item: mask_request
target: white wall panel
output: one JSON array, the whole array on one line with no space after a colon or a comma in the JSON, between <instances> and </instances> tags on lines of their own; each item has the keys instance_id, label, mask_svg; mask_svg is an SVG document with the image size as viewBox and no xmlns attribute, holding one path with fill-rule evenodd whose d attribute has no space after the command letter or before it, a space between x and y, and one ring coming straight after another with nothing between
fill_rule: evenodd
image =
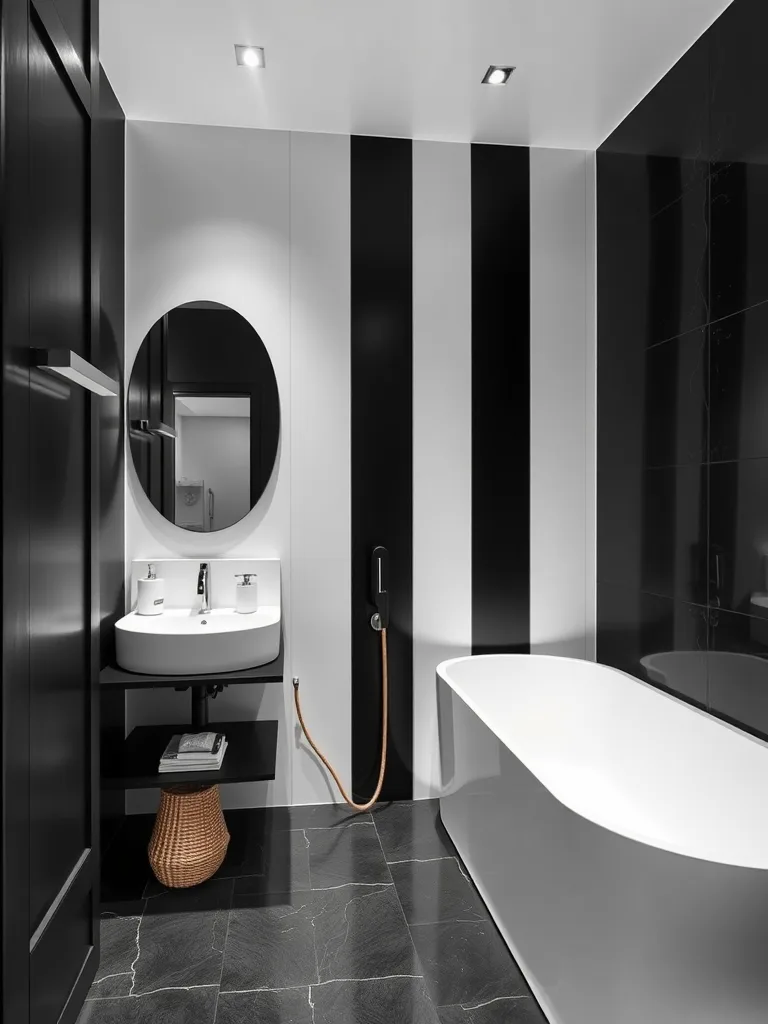
<instances>
[{"instance_id":1,"label":"white wall panel","mask_svg":"<svg viewBox=\"0 0 768 1024\"><path fill-rule=\"evenodd\" d=\"M290 638L290 349L289 194L289 138L287 134L171 124L130 122L127 126L126 229L126 373L130 370L144 335L160 316L180 303L198 299L220 301L242 314L259 332L274 365L281 400L281 440L276 468L261 502L240 523L212 535L189 534L166 522L153 508L140 487L127 449L126 561L136 558L240 556L281 558L283 578L283 611L286 633ZM278 685L229 687L211 706L211 720L279 719L278 773L274 782L224 787L221 797L228 807L291 802L291 761L286 691ZM128 692L128 726L142 722L185 721L189 711L189 692ZM156 803L156 793L128 793L128 811L147 810ZM290 672L290 646L285 661Z\"/></svg>"},{"instance_id":2,"label":"white wall panel","mask_svg":"<svg viewBox=\"0 0 768 1024\"><path fill-rule=\"evenodd\" d=\"M292 671L301 678L302 709L313 737L351 787L351 638L350 377L350 141L348 136L291 133L291 377L293 414L291 440L291 531ZM326 802L339 799L325 771L293 725L293 803Z\"/></svg>"},{"instance_id":3,"label":"white wall panel","mask_svg":"<svg viewBox=\"0 0 768 1024\"><path fill-rule=\"evenodd\" d=\"M587 656L587 633L593 628L589 594L594 592L593 570L589 565L594 497L587 482L587 469L594 447L594 392L588 381L594 370L594 331L588 328L590 283L595 279L588 267L587 194L588 155L581 151L532 149L530 210L531 240L531 539L530 573L531 625L531 651L583 658Z\"/></svg>"},{"instance_id":4,"label":"white wall panel","mask_svg":"<svg viewBox=\"0 0 768 1024\"><path fill-rule=\"evenodd\" d=\"M438 794L439 772L435 668L442 660L471 653L471 261L470 146L462 144L415 142L413 146L413 517L414 798L419 799Z\"/></svg>"}]
</instances>

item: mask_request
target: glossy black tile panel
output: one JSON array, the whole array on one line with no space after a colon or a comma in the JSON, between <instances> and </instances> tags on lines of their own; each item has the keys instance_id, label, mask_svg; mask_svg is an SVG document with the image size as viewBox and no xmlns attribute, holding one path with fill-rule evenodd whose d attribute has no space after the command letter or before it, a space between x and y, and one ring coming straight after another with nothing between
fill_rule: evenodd
<instances>
[{"instance_id":1,"label":"glossy black tile panel","mask_svg":"<svg viewBox=\"0 0 768 1024\"><path fill-rule=\"evenodd\" d=\"M645 208L651 215L675 200L687 189L703 181L707 177L710 144L709 137L709 41L702 37L687 51L664 77L641 101L600 147L599 154L619 154L640 156L647 161L648 188L644 196Z\"/></svg>"},{"instance_id":2,"label":"glossy black tile panel","mask_svg":"<svg viewBox=\"0 0 768 1024\"><path fill-rule=\"evenodd\" d=\"M599 301L598 334L601 350L606 344L610 354L626 349L634 351L649 344L648 302L651 237L648 191L647 161L643 155L616 154L599 150L597 156L597 286ZM602 368L598 359L598 374ZM630 339L628 345L622 339Z\"/></svg>"},{"instance_id":3,"label":"glossy black tile panel","mask_svg":"<svg viewBox=\"0 0 768 1024\"><path fill-rule=\"evenodd\" d=\"M707 704L707 608L639 592L598 584L597 603L597 662L615 667L702 706Z\"/></svg>"},{"instance_id":4,"label":"glossy black tile panel","mask_svg":"<svg viewBox=\"0 0 768 1024\"><path fill-rule=\"evenodd\" d=\"M757 614L749 616L714 610L711 616L710 651L708 658L709 694L711 710L755 734L768 738L768 598L764 604L754 609Z\"/></svg>"},{"instance_id":5,"label":"glossy black tile panel","mask_svg":"<svg viewBox=\"0 0 768 1024\"><path fill-rule=\"evenodd\" d=\"M652 344L674 337L707 323L709 319L709 214L709 184L705 180L690 188L677 200L656 213L650 220L650 263L648 271L647 309L648 343Z\"/></svg>"},{"instance_id":6,"label":"glossy black tile panel","mask_svg":"<svg viewBox=\"0 0 768 1024\"><path fill-rule=\"evenodd\" d=\"M647 466L658 467L700 463L707 460L708 424L708 362L709 356L708 331L705 327L647 349L643 411L644 461Z\"/></svg>"},{"instance_id":7,"label":"glossy black tile panel","mask_svg":"<svg viewBox=\"0 0 768 1024\"><path fill-rule=\"evenodd\" d=\"M708 427L709 329L701 328L646 349L641 336L627 325L615 335L602 334L598 370L598 465L603 469L626 466L657 467L699 463L708 460Z\"/></svg>"},{"instance_id":8,"label":"glossy black tile panel","mask_svg":"<svg viewBox=\"0 0 768 1024\"><path fill-rule=\"evenodd\" d=\"M711 327L710 449L712 461L768 457L768 403L765 399L768 376L768 301L722 320Z\"/></svg>"},{"instance_id":9,"label":"glossy black tile panel","mask_svg":"<svg viewBox=\"0 0 768 1024\"><path fill-rule=\"evenodd\" d=\"M751 459L737 462L713 464L710 468L710 551L709 555L710 601L714 606L749 614L754 612L753 597L768 590L768 475L768 459Z\"/></svg>"},{"instance_id":10,"label":"glossy black tile panel","mask_svg":"<svg viewBox=\"0 0 768 1024\"><path fill-rule=\"evenodd\" d=\"M768 298L768 175L765 121L763 114L768 90L768 71L764 46L768 25L768 8L758 0L736 0L709 31L711 46L712 218L712 300L714 317L726 316Z\"/></svg>"},{"instance_id":11,"label":"glossy black tile panel","mask_svg":"<svg viewBox=\"0 0 768 1024\"><path fill-rule=\"evenodd\" d=\"M697 603L706 603L707 571L706 466L695 465L643 470L626 466L598 473L598 582L629 588L635 588L662 596Z\"/></svg>"},{"instance_id":12,"label":"glossy black tile panel","mask_svg":"<svg viewBox=\"0 0 768 1024\"><path fill-rule=\"evenodd\" d=\"M693 185L672 202L651 215L646 205L648 198L647 168L643 157L616 157L598 152L598 291L600 298L599 331L617 336L622 331L637 332L649 346L707 324L709 317L708 266L708 181L703 180ZM636 183L631 191L627 175Z\"/></svg>"}]
</instances>

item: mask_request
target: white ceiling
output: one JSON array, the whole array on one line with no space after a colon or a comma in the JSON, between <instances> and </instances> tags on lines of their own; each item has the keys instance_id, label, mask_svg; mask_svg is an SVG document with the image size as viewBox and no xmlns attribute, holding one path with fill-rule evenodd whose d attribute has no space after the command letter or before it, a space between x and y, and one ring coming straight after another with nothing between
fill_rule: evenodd
<instances>
[{"instance_id":1,"label":"white ceiling","mask_svg":"<svg viewBox=\"0 0 768 1024\"><path fill-rule=\"evenodd\" d=\"M101 60L127 116L131 119L590 149L596 147L728 4L727 0L318 0L100 0ZM265 46L267 67L263 72L235 65L234 43ZM517 70L506 87L484 87L479 81L489 64L516 64Z\"/></svg>"}]
</instances>

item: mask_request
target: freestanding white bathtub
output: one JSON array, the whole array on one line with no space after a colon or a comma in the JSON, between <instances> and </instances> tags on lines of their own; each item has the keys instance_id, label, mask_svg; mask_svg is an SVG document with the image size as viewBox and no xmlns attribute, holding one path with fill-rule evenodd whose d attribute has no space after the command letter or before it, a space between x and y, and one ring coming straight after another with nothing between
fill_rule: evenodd
<instances>
[{"instance_id":1,"label":"freestanding white bathtub","mask_svg":"<svg viewBox=\"0 0 768 1024\"><path fill-rule=\"evenodd\" d=\"M591 663L557 657L492 655L447 661L438 667L443 822L551 1024L765 1024L768 1020L768 746L619 671Z\"/></svg>"}]
</instances>

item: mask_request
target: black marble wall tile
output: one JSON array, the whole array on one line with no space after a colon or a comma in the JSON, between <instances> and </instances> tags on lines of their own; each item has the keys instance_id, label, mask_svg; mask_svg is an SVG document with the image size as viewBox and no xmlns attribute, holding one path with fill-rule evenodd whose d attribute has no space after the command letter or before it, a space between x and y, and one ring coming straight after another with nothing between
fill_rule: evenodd
<instances>
[{"instance_id":1,"label":"black marble wall tile","mask_svg":"<svg viewBox=\"0 0 768 1024\"><path fill-rule=\"evenodd\" d=\"M609 338L617 348L622 338L628 338L630 351L649 343L648 303L651 242L647 161L643 155L616 153L600 149L597 158L597 284L599 300L598 335L600 339Z\"/></svg>"},{"instance_id":2,"label":"black marble wall tile","mask_svg":"<svg viewBox=\"0 0 768 1024\"><path fill-rule=\"evenodd\" d=\"M601 153L641 156L647 163L649 184L647 210L652 215L682 195L685 190L702 182L707 178L710 147L709 101L710 48L708 39L702 38L687 51L651 92L647 94L600 148Z\"/></svg>"},{"instance_id":3,"label":"black marble wall tile","mask_svg":"<svg viewBox=\"0 0 768 1024\"><path fill-rule=\"evenodd\" d=\"M715 610L711 615L710 650L708 658L709 697L711 711L763 738L768 737L768 598L765 605L755 607L755 615L750 616Z\"/></svg>"},{"instance_id":4,"label":"black marble wall tile","mask_svg":"<svg viewBox=\"0 0 768 1024\"><path fill-rule=\"evenodd\" d=\"M597 641L597 659L600 663L610 665L702 706L707 704L707 630L708 614L706 608L632 590L598 584Z\"/></svg>"},{"instance_id":5,"label":"black marble wall tile","mask_svg":"<svg viewBox=\"0 0 768 1024\"><path fill-rule=\"evenodd\" d=\"M710 468L710 545L709 556L710 600L714 606L749 614L753 612L752 597L767 590L768 577L768 459L748 459L735 462L713 464Z\"/></svg>"},{"instance_id":6,"label":"black marble wall tile","mask_svg":"<svg viewBox=\"0 0 768 1024\"><path fill-rule=\"evenodd\" d=\"M764 110L768 94L768 64L765 59L765 40L768 29L768 7L759 0L735 0L708 33L711 49L712 223L712 296L713 318L723 317L768 298L768 137L765 126Z\"/></svg>"},{"instance_id":7,"label":"black marble wall tile","mask_svg":"<svg viewBox=\"0 0 768 1024\"><path fill-rule=\"evenodd\" d=\"M630 586L657 595L698 603L707 602L707 467L699 465L647 469L616 469L608 476L604 473L598 483L598 581L625 587Z\"/></svg>"},{"instance_id":8,"label":"black marble wall tile","mask_svg":"<svg viewBox=\"0 0 768 1024\"><path fill-rule=\"evenodd\" d=\"M647 292L645 298L647 304L648 342L652 344L671 338L707 323L709 318L709 295L708 278L709 268L708 181L700 181L691 186L683 195L650 218L649 258L650 262L647 274Z\"/></svg>"},{"instance_id":9,"label":"black marble wall tile","mask_svg":"<svg viewBox=\"0 0 768 1024\"><path fill-rule=\"evenodd\" d=\"M733 315L711 326L710 458L715 461L768 457L768 404L766 400L766 382L768 378L768 302Z\"/></svg>"},{"instance_id":10,"label":"black marble wall tile","mask_svg":"<svg viewBox=\"0 0 768 1024\"><path fill-rule=\"evenodd\" d=\"M708 434L707 426L708 366L709 353L708 328L701 328L647 349L645 360L643 433L644 441L644 463L652 467L697 464L707 460Z\"/></svg>"},{"instance_id":11,"label":"black marble wall tile","mask_svg":"<svg viewBox=\"0 0 768 1024\"><path fill-rule=\"evenodd\" d=\"M762 114L768 99L768 63L764 56L768 7L758 0L736 0L602 145L597 155L598 287L598 478L597 482L598 658L681 695L761 736L768 727L768 703L763 698L764 627L768 622L768 522L763 522L768 499L768 255L768 124Z\"/></svg>"}]
</instances>

